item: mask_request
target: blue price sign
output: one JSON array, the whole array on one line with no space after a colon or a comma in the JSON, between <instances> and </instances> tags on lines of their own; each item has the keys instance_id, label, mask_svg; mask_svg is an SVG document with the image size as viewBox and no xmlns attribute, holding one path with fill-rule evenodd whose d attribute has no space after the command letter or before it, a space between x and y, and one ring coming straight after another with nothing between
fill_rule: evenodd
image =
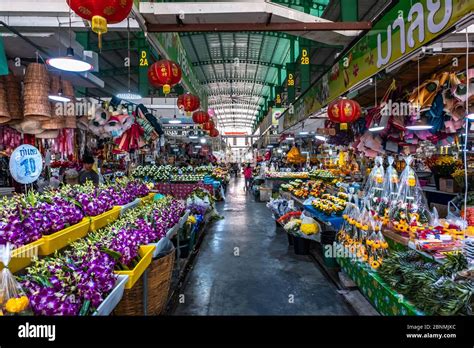
<instances>
[{"instance_id":1,"label":"blue price sign","mask_svg":"<svg viewBox=\"0 0 474 348\"><path fill-rule=\"evenodd\" d=\"M9 166L10 172L14 180L22 184L28 184L32 183L37 180L41 173L43 165L42 157L40 151L36 147L29 145L21 145L14 150L10 158Z\"/></svg>"}]
</instances>

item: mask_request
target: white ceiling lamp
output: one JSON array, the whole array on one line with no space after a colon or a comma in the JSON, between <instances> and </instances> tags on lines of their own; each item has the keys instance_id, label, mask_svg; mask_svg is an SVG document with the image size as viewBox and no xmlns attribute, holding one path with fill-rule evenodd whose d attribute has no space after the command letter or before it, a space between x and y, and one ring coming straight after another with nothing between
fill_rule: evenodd
<instances>
[{"instance_id":1,"label":"white ceiling lamp","mask_svg":"<svg viewBox=\"0 0 474 348\"><path fill-rule=\"evenodd\" d=\"M66 56L47 59L46 63L50 66L59 70L71 72L84 72L92 70L93 66L89 63L74 57L74 51L72 47L71 30L72 32L71 25L71 9L69 12L69 46L66 52Z\"/></svg>"},{"instance_id":2,"label":"white ceiling lamp","mask_svg":"<svg viewBox=\"0 0 474 348\"><path fill-rule=\"evenodd\" d=\"M385 126L380 124L380 122L373 120L371 125L368 130L371 132L379 132L385 129ZM376 108L378 106L377 95L377 84L376 79L375 77L374 83L375 89L374 87L375 92L374 103Z\"/></svg>"},{"instance_id":3,"label":"white ceiling lamp","mask_svg":"<svg viewBox=\"0 0 474 348\"><path fill-rule=\"evenodd\" d=\"M203 145L204 144L206 143L206 139L205 138L201 138L200 141Z\"/></svg>"},{"instance_id":4,"label":"white ceiling lamp","mask_svg":"<svg viewBox=\"0 0 474 348\"><path fill-rule=\"evenodd\" d=\"M417 107L417 119L415 123L415 124L407 126L406 127L407 130L415 131L419 131L428 130L433 128L433 126L426 123L426 121L421 120L420 109L421 108ZM419 85L420 87L420 58L419 60L418 58L417 63L418 87ZM420 95L418 92L417 99L417 105L420 105Z\"/></svg>"},{"instance_id":5,"label":"white ceiling lamp","mask_svg":"<svg viewBox=\"0 0 474 348\"><path fill-rule=\"evenodd\" d=\"M307 131L303 131L299 132L299 135L307 135L310 133Z\"/></svg>"},{"instance_id":6,"label":"white ceiling lamp","mask_svg":"<svg viewBox=\"0 0 474 348\"><path fill-rule=\"evenodd\" d=\"M316 135L315 138L316 139L320 141L325 142L326 140L326 138L325 137L320 135Z\"/></svg>"},{"instance_id":7,"label":"white ceiling lamp","mask_svg":"<svg viewBox=\"0 0 474 348\"><path fill-rule=\"evenodd\" d=\"M201 145L200 145L193 146L197 149L201 149L203 147Z\"/></svg>"},{"instance_id":8,"label":"white ceiling lamp","mask_svg":"<svg viewBox=\"0 0 474 348\"><path fill-rule=\"evenodd\" d=\"M169 124L180 124L183 122L179 119L176 119L176 115L175 118L168 121Z\"/></svg>"},{"instance_id":9,"label":"white ceiling lamp","mask_svg":"<svg viewBox=\"0 0 474 348\"><path fill-rule=\"evenodd\" d=\"M293 137L289 136L291 137L287 137L285 140L289 141L293 141L294 139L294 137Z\"/></svg>"},{"instance_id":10,"label":"white ceiling lamp","mask_svg":"<svg viewBox=\"0 0 474 348\"><path fill-rule=\"evenodd\" d=\"M74 52L72 47L67 48L67 52L66 56L62 57L53 58L47 59L46 63L52 67L62 71L75 72L84 72L92 70L93 66L89 63L74 57Z\"/></svg>"},{"instance_id":11,"label":"white ceiling lamp","mask_svg":"<svg viewBox=\"0 0 474 348\"><path fill-rule=\"evenodd\" d=\"M422 119L418 119L415 124L407 126L406 125L406 129L410 130L415 131L429 130L433 128L433 126L428 124L424 121Z\"/></svg>"},{"instance_id":12,"label":"white ceiling lamp","mask_svg":"<svg viewBox=\"0 0 474 348\"><path fill-rule=\"evenodd\" d=\"M473 121L474 121L474 113L471 113L466 116L468 120Z\"/></svg>"},{"instance_id":13,"label":"white ceiling lamp","mask_svg":"<svg viewBox=\"0 0 474 348\"><path fill-rule=\"evenodd\" d=\"M118 93L116 96L117 98L125 100L138 100L143 98L140 94L134 93L131 92L131 66L130 61L131 63L130 52L130 25L129 18L127 18L127 38L128 60L128 92L122 93Z\"/></svg>"}]
</instances>

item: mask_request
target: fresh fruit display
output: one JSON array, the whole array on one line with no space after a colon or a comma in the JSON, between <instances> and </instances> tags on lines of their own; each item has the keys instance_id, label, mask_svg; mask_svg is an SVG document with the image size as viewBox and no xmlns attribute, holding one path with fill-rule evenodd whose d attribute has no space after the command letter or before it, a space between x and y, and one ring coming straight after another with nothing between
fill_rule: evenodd
<instances>
[{"instance_id":1,"label":"fresh fruit display","mask_svg":"<svg viewBox=\"0 0 474 348\"><path fill-rule=\"evenodd\" d=\"M309 173L309 176L313 179L318 179L322 180L326 182L332 182L337 181L338 177L337 175L336 175L332 172L328 170L322 169L317 169L319 170L314 170Z\"/></svg>"},{"instance_id":2,"label":"fresh fruit display","mask_svg":"<svg viewBox=\"0 0 474 348\"><path fill-rule=\"evenodd\" d=\"M449 254L444 265L424 260L416 251L393 251L385 259L378 271L383 280L391 287L405 296L417 307L429 315L473 315L473 302L474 286L472 275L464 271L467 267L467 261L461 253Z\"/></svg>"}]
</instances>

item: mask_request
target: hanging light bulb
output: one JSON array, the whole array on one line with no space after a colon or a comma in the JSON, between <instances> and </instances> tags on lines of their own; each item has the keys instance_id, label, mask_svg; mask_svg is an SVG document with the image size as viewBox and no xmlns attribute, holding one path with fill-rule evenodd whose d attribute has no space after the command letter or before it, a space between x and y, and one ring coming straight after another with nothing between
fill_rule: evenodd
<instances>
[{"instance_id":1,"label":"hanging light bulb","mask_svg":"<svg viewBox=\"0 0 474 348\"><path fill-rule=\"evenodd\" d=\"M89 63L85 61L78 59L74 57L74 51L72 47L71 30L71 12L69 12L69 46L66 52L66 56L47 59L46 63L56 69L65 71L74 72L84 72L92 70L93 66Z\"/></svg>"},{"instance_id":2,"label":"hanging light bulb","mask_svg":"<svg viewBox=\"0 0 474 348\"><path fill-rule=\"evenodd\" d=\"M46 63L56 69L65 71L74 72L84 72L92 70L93 66L89 63L74 57L74 52L72 47L68 47L66 56L47 59Z\"/></svg>"},{"instance_id":3,"label":"hanging light bulb","mask_svg":"<svg viewBox=\"0 0 474 348\"><path fill-rule=\"evenodd\" d=\"M129 18L127 18L127 36L128 58L128 92L122 93L117 94L116 97L125 100L138 100L143 98L140 94L134 93L131 92L131 71L130 44L130 27Z\"/></svg>"}]
</instances>

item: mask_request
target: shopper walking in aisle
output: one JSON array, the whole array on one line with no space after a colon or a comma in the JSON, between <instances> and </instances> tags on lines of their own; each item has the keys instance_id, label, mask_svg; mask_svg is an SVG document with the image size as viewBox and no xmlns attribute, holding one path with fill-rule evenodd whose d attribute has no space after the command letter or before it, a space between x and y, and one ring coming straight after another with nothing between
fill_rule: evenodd
<instances>
[{"instance_id":1,"label":"shopper walking in aisle","mask_svg":"<svg viewBox=\"0 0 474 348\"><path fill-rule=\"evenodd\" d=\"M250 165L250 163L247 163L246 167L244 168L244 172L243 172L245 180L245 191L248 193L250 191L253 174L253 171Z\"/></svg>"}]
</instances>

